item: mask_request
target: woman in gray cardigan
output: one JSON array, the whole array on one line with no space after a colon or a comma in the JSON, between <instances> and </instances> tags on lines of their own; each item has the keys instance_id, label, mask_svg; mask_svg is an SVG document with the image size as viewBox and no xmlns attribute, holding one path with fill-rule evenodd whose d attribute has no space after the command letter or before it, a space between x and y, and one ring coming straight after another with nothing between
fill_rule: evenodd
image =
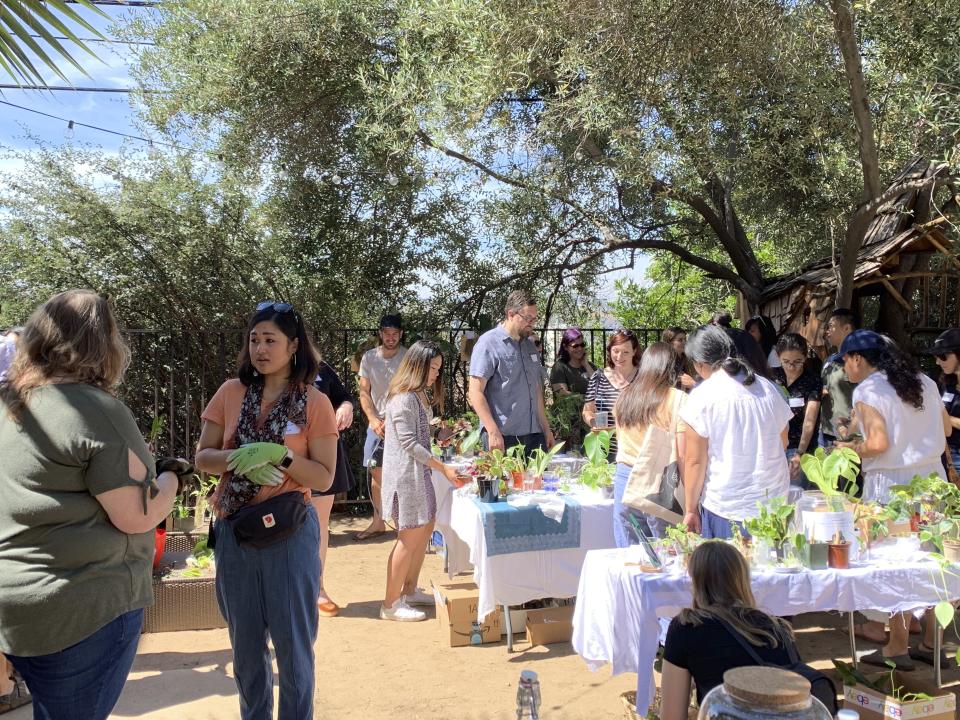
<instances>
[{"instance_id":1,"label":"woman in gray cardigan","mask_svg":"<svg viewBox=\"0 0 960 720\"><path fill-rule=\"evenodd\" d=\"M385 415L385 432L381 496L385 515L392 518L398 529L398 538L388 560L386 592L380 614L381 619L400 621L420 621L426 619L426 614L411 605L434 605L433 597L416 586L434 524L437 504L431 477L431 470L441 472L451 484L455 484L456 476L455 468L442 463L431 454L430 425L433 404L438 405L442 413L442 389L440 378L443 360L439 347L430 341L419 341L409 348L390 384ZM433 401L427 396L427 388L432 388Z\"/></svg>"}]
</instances>

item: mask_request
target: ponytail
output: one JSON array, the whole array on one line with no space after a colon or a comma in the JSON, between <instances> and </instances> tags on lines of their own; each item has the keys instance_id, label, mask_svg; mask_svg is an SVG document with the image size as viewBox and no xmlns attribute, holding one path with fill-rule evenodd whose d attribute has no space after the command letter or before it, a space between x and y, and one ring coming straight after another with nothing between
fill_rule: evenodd
<instances>
[{"instance_id":1,"label":"ponytail","mask_svg":"<svg viewBox=\"0 0 960 720\"><path fill-rule=\"evenodd\" d=\"M742 383L745 387L754 383L757 378L753 369L750 365L739 358L733 356L725 358L719 366L722 370L732 377L738 377L741 373L744 377Z\"/></svg>"}]
</instances>

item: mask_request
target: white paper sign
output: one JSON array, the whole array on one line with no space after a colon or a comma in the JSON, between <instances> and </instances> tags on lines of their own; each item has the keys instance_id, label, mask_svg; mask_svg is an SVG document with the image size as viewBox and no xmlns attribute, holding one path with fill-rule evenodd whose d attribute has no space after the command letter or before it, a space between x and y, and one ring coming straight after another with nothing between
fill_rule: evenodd
<instances>
[{"instance_id":1,"label":"white paper sign","mask_svg":"<svg viewBox=\"0 0 960 720\"><path fill-rule=\"evenodd\" d=\"M792 408L799 408L804 406L805 402L804 398L793 398L793 397L789 399L789 406Z\"/></svg>"},{"instance_id":2,"label":"white paper sign","mask_svg":"<svg viewBox=\"0 0 960 720\"><path fill-rule=\"evenodd\" d=\"M285 435L293 435L301 433L301 428L292 422L288 421L285 431Z\"/></svg>"}]
</instances>

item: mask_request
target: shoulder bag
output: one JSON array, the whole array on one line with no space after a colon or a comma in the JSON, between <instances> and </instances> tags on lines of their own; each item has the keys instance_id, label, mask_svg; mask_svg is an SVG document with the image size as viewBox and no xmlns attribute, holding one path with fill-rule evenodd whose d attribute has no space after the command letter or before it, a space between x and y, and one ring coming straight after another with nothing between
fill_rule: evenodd
<instances>
[{"instance_id":1,"label":"shoulder bag","mask_svg":"<svg viewBox=\"0 0 960 720\"><path fill-rule=\"evenodd\" d=\"M281 494L257 504L243 507L225 520L233 532L238 544L258 548L265 548L292 535L303 526L307 519L308 509L304 496L299 490Z\"/></svg>"},{"instance_id":2,"label":"shoulder bag","mask_svg":"<svg viewBox=\"0 0 960 720\"><path fill-rule=\"evenodd\" d=\"M662 519L673 524L681 522L683 517L683 492L679 467L676 437L680 402L683 397L681 393L672 393L670 429L665 430L652 424L647 428L638 456L629 476L622 501L625 506Z\"/></svg>"}]
</instances>

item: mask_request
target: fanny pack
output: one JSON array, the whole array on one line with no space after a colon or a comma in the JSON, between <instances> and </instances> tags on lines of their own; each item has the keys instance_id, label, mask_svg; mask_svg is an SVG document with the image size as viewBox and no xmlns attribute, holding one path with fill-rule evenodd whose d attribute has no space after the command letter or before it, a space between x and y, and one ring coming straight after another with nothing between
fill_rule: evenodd
<instances>
[{"instance_id":1,"label":"fanny pack","mask_svg":"<svg viewBox=\"0 0 960 720\"><path fill-rule=\"evenodd\" d=\"M232 529L238 544L258 548L263 548L285 539L293 534L303 526L307 518L308 508L302 492L294 491L278 495L258 504L242 508L226 519L227 524Z\"/></svg>"}]
</instances>

